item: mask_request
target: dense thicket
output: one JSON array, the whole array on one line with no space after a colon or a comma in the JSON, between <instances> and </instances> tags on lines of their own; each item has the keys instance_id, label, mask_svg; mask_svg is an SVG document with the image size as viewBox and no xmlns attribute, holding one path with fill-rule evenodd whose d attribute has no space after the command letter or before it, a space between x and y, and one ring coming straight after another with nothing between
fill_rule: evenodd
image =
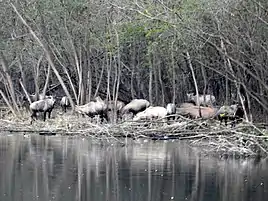
<instances>
[{"instance_id":1,"label":"dense thicket","mask_svg":"<svg viewBox=\"0 0 268 201\"><path fill-rule=\"evenodd\" d=\"M153 0L149 1L137 0L61 0L33 1L22 0L18 1L1 1L0 22L1 73L0 86L2 98L12 109L14 113L18 112L18 100L26 93L43 93L47 92L59 95L67 94L73 101L72 105L85 103L97 94L110 99L120 99L126 101L136 98L145 98L156 105L163 105L169 102L185 102L187 92L196 92L193 76L196 77L198 93L210 93L215 95L219 105L231 103L231 93L236 94L236 98L245 97L249 118L253 113L253 119L266 120L268 105L268 78L267 74L268 42L268 2L264 0L180 0Z\"/></svg>"}]
</instances>

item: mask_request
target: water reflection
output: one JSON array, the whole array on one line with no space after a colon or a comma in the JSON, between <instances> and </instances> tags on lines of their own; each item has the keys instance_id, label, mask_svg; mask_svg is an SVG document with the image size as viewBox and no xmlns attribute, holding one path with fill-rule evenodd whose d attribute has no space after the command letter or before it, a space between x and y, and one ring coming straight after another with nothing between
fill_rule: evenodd
<instances>
[{"instance_id":1,"label":"water reflection","mask_svg":"<svg viewBox=\"0 0 268 201\"><path fill-rule=\"evenodd\" d=\"M184 142L169 142L133 141L127 140L127 145L123 147L114 141L112 146L105 143L100 144L88 138L75 137L41 136L33 136L26 138L21 135L1 135L0 140L0 200L7 201L54 200L71 201L90 200L99 201L103 200L116 201L144 201L181 200L216 201L220 200L227 201L256 200L263 201L268 199L268 164L265 159L257 163L252 160L222 160L210 157L200 157L196 150L192 149Z\"/></svg>"}]
</instances>

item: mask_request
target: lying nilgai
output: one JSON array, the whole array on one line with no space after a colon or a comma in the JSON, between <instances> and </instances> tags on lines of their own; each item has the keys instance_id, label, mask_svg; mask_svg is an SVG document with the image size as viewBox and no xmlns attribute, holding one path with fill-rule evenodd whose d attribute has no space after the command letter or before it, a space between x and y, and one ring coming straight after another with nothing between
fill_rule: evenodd
<instances>
[{"instance_id":1,"label":"lying nilgai","mask_svg":"<svg viewBox=\"0 0 268 201\"><path fill-rule=\"evenodd\" d=\"M156 107L151 106L149 107L145 110L136 114L136 115L133 119L134 121L143 120L149 120L163 118L167 116L167 109L163 107L159 106L154 106Z\"/></svg>"},{"instance_id":2,"label":"lying nilgai","mask_svg":"<svg viewBox=\"0 0 268 201\"><path fill-rule=\"evenodd\" d=\"M238 106L237 104L228 106L223 106L219 108L213 107L205 107L201 106L199 107L194 105L190 103L184 103L179 107L181 108L177 108L177 113L183 116L187 116L191 118L201 118L205 119L214 118L218 119L222 123L223 119L225 121L225 125L227 125L227 120L232 120L232 124L230 125L234 126L237 122L237 121L242 119L244 115L244 111L243 111L242 107Z\"/></svg>"},{"instance_id":3,"label":"lying nilgai","mask_svg":"<svg viewBox=\"0 0 268 201\"><path fill-rule=\"evenodd\" d=\"M201 118L206 119L214 117L214 116L217 111L217 109L213 107L210 107L196 106L192 104L186 103L179 108L177 108L177 112L179 115L186 116L192 118L198 118L203 117Z\"/></svg>"},{"instance_id":4,"label":"lying nilgai","mask_svg":"<svg viewBox=\"0 0 268 201\"><path fill-rule=\"evenodd\" d=\"M166 108L159 106L151 106L144 110L144 111L137 113L135 117L132 119L135 121L145 119L149 120L156 119L162 119L166 117L168 118L166 119L170 119L171 118L167 116L170 115L175 115L176 113L176 108L175 104L169 103ZM175 119L175 116L174 117Z\"/></svg>"}]
</instances>

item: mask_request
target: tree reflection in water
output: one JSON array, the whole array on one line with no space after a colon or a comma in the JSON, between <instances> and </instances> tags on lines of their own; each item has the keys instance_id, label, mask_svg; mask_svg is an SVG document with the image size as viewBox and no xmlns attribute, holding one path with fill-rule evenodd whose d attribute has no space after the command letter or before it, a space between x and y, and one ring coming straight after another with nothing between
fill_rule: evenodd
<instances>
[{"instance_id":1,"label":"tree reflection in water","mask_svg":"<svg viewBox=\"0 0 268 201\"><path fill-rule=\"evenodd\" d=\"M253 160L222 160L212 157L201 157L196 150L189 147L186 142L169 142L135 141L127 140L127 145L123 147L115 142L99 143L89 138L75 137L40 136L34 135L26 139L21 135L1 135L0 140L0 171L0 200L7 201L54 200L71 201L90 200L99 201L103 200L116 201L136 201L189 200L208 201L223 200L230 201L253 200L264 201L268 200L268 181L267 160L257 162Z\"/></svg>"}]
</instances>

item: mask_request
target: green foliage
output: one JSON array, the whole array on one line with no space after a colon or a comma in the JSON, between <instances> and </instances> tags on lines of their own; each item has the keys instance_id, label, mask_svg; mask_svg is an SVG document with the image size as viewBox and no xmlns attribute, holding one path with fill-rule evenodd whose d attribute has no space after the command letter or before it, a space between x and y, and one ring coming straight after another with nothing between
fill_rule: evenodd
<instances>
[{"instance_id":1,"label":"green foliage","mask_svg":"<svg viewBox=\"0 0 268 201\"><path fill-rule=\"evenodd\" d=\"M140 39L144 37L146 33L145 32L145 28L142 24L130 23L127 23L123 24L120 31L121 35L120 40L121 38L122 42L132 42L138 39Z\"/></svg>"}]
</instances>

